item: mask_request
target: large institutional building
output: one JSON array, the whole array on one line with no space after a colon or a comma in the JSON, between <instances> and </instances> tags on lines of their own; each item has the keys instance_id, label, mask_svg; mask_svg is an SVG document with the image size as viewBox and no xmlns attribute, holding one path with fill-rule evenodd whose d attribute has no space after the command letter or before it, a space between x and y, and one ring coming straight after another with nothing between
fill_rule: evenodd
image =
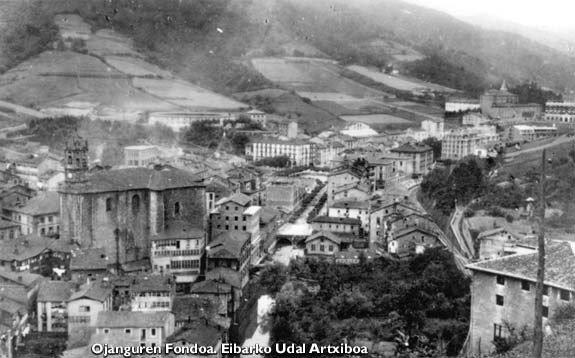
<instances>
[{"instance_id":1,"label":"large institutional building","mask_svg":"<svg viewBox=\"0 0 575 358\"><path fill-rule=\"evenodd\" d=\"M120 269L149 258L153 242L156 256L163 255L160 251L170 250L169 255L163 252L170 260L161 267L156 267L157 271L170 272L175 268L180 275L199 273L199 265L204 249L205 240L202 234L205 230L205 187L199 178L187 172L168 166L158 166L152 169L144 168L135 168L89 171L87 158L88 148L87 141L75 136L66 146L65 183L60 187L61 235L64 240L72 240L87 248L102 248L113 263ZM191 246L178 246L182 241Z\"/></svg>"},{"instance_id":2,"label":"large institutional building","mask_svg":"<svg viewBox=\"0 0 575 358\"><path fill-rule=\"evenodd\" d=\"M251 160L256 161L265 158L269 158L283 156L289 156L292 166L308 166L314 161L313 144L306 141L296 139L290 140L283 140L268 138L265 139L257 140L251 143L246 146L246 154Z\"/></svg>"},{"instance_id":3,"label":"large institutional building","mask_svg":"<svg viewBox=\"0 0 575 358\"><path fill-rule=\"evenodd\" d=\"M511 122L530 121L538 120L541 116L542 112L542 107L538 104L519 104L519 96L508 91L505 80L499 90L493 89L486 92L480 98L480 107L482 113L494 119Z\"/></svg>"},{"instance_id":4,"label":"large institutional building","mask_svg":"<svg viewBox=\"0 0 575 358\"><path fill-rule=\"evenodd\" d=\"M495 126L481 126L450 131L443 137L441 159L459 160L469 155L476 155L479 150L485 150L488 145L499 141L499 136L496 132Z\"/></svg>"},{"instance_id":5,"label":"large institutional building","mask_svg":"<svg viewBox=\"0 0 575 358\"><path fill-rule=\"evenodd\" d=\"M545 115L544 117L546 121L556 122L561 123L571 123L575 122L575 102L547 102L545 108Z\"/></svg>"}]
</instances>

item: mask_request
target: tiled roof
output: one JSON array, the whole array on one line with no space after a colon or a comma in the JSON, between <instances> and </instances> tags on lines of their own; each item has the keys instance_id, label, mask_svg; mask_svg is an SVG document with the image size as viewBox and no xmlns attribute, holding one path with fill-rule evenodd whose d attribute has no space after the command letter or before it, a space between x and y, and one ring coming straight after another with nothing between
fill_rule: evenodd
<instances>
[{"instance_id":1,"label":"tiled roof","mask_svg":"<svg viewBox=\"0 0 575 358\"><path fill-rule=\"evenodd\" d=\"M434 233L433 232L423 228L415 226L416 227L410 227L400 230L395 233L394 234L395 239L405 236L417 231L428 234L433 236L438 237L438 234Z\"/></svg>"},{"instance_id":2,"label":"tiled roof","mask_svg":"<svg viewBox=\"0 0 575 358\"><path fill-rule=\"evenodd\" d=\"M311 242L317 239L325 238L339 245L341 243L341 239L336 234L326 231L320 231L316 233L306 239L305 241L306 243Z\"/></svg>"},{"instance_id":3,"label":"tiled roof","mask_svg":"<svg viewBox=\"0 0 575 358\"><path fill-rule=\"evenodd\" d=\"M53 214L58 214L60 210L59 205L59 194L56 192L46 192L44 193L32 198L22 207L11 209L14 211L24 214L33 216Z\"/></svg>"},{"instance_id":4,"label":"tiled roof","mask_svg":"<svg viewBox=\"0 0 575 358\"><path fill-rule=\"evenodd\" d=\"M360 225L361 223L362 222L358 219L354 218L343 218L324 216L319 216L314 219L313 218L313 222L324 223L343 224Z\"/></svg>"},{"instance_id":5,"label":"tiled roof","mask_svg":"<svg viewBox=\"0 0 575 358\"><path fill-rule=\"evenodd\" d=\"M231 196L226 198L222 198L222 199L218 201L216 205L221 205L231 201L232 202L236 203L242 206L246 206L250 203L251 199L250 197L242 193L238 192Z\"/></svg>"},{"instance_id":6,"label":"tiled roof","mask_svg":"<svg viewBox=\"0 0 575 358\"><path fill-rule=\"evenodd\" d=\"M131 284L130 290L134 292L164 292L172 290L172 282L171 277L167 276L157 275L143 275L134 280L137 282Z\"/></svg>"},{"instance_id":7,"label":"tiled roof","mask_svg":"<svg viewBox=\"0 0 575 358\"><path fill-rule=\"evenodd\" d=\"M508 231L504 228L494 228L496 229L492 229L484 231L479 234L477 238L479 239L503 232L507 232Z\"/></svg>"},{"instance_id":8,"label":"tiled roof","mask_svg":"<svg viewBox=\"0 0 575 358\"><path fill-rule=\"evenodd\" d=\"M264 206L262 209L260 216L260 223L267 224L280 217L281 213L277 210L273 208Z\"/></svg>"},{"instance_id":9,"label":"tiled roof","mask_svg":"<svg viewBox=\"0 0 575 358\"><path fill-rule=\"evenodd\" d=\"M231 286L223 282L219 282L214 280L206 280L194 284L191 288L191 293L198 294L218 294L231 293Z\"/></svg>"},{"instance_id":10,"label":"tiled roof","mask_svg":"<svg viewBox=\"0 0 575 358\"><path fill-rule=\"evenodd\" d=\"M24 236L20 236L14 239L7 241L0 241L0 260L7 261L11 261L16 260L20 261L38 256L43 252L47 250L52 242L50 239L42 238L35 235L28 235Z\"/></svg>"},{"instance_id":11,"label":"tiled roof","mask_svg":"<svg viewBox=\"0 0 575 358\"><path fill-rule=\"evenodd\" d=\"M38 283L44 280L44 277L38 274L31 273L27 272L19 272L9 271L5 269L0 269L0 285L4 284L1 281L11 282L15 284L23 286L29 288L31 288Z\"/></svg>"},{"instance_id":12,"label":"tiled roof","mask_svg":"<svg viewBox=\"0 0 575 358\"><path fill-rule=\"evenodd\" d=\"M241 250L243 246L250 238L250 234L245 232L237 231L227 231L217 236L209 245L210 249L208 252L208 258L220 258L239 259L241 255Z\"/></svg>"},{"instance_id":13,"label":"tiled roof","mask_svg":"<svg viewBox=\"0 0 575 358\"><path fill-rule=\"evenodd\" d=\"M5 229L7 229L17 227L20 225L18 224L13 222L2 220L0 220L0 230Z\"/></svg>"},{"instance_id":14,"label":"tiled roof","mask_svg":"<svg viewBox=\"0 0 575 358\"><path fill-rule=\"evenodd\" d=\"M127 168L97 171L91 175L86 183L68 184L62 188L62 192L98 193L123 191L139 189L146 189L159 191L169 189L189 187L200 187L204 186L200 178L189 172L169 166L165 166L157 169L143 168Z\"/></svg>"},{"instance_id":15,"label":"tiled roof","mask_svg":"<svg viewBox=\"0 0 575 358\"><path fill-rule=\"evenodd\" d=\"M549 285L571 290L575 292L575 250L568 242L552 243L547 242L546 247L545 274L545 283ZM485 261L469 265L466 267L472 270L504 275L536 282L538 262L538 253L511 255L497 259Z\"/></svg>"},{"instance_id":16,"label":"tiled roof","mask_svg":"<svg viewBox=\"0 0 575 358\"><path fill-rule=\"evenodd\" d=\"M98 317L96 323L96 328L153 328L162 327L173 315L173 313L164 311L156 312L143 312L121 311L111 311L105 312L98 312Z\"/></svg>"},{"instance_id":17,"label":"tiled roof","mask_svg":"<svg viewBox=\"0 0 575 358\"><path fill-rule=\"evenodd\" d=\"M369 194L370 192L370 186L367 184L354 183L350 183L342 186L340 186L334 189L334 193L340 193L349 190L355 189Z\"/></svg>"},{"instance_id":18,"label":"tiled roof","mask_svg":"<svg viewBox=\"0 0 575 358\"><path fill-rule=\"evenodd\" d=\"M111 296L113 291L113 287L112 283L102 280L96 280L98 281L93 281L81 287L79 291L73 293L69 299L69 301L78 300L76 299L86 298L101 302L105 301L109 297Z\"/></svg>"},{"instance_id":19,"label":"tiled roof","mask_svg":"<svg viewBox=\"0 0 575 358\"><path fill-rule=\"evenodd\" d=\"M4 286L0 283L0 297L11 300L18 303L24 304L28 304L28 290L26 287L20 286L8 285Z\"/></svg>"},{"instance_id":20,"label":"tiled roof","mask_svg":"<svg viewBox=\"0 0 575 358\"><path fill-rule=\"evenodd\" d=\"M72 294L74 287L74 283L67 281L44 281L40 286L37 300L40 302L64 302L68 300Z\"/></svg>"},{"instance_id":21,"label":"tiled roof","mask_svg":"<svg viewBox=\"0 0 575 358\"><path fill-rule=\"evenodd\" d=\"M190 344L197 344L198 346L209 347L216 347L222 338L222 335L219 329L202 321L198 321L185 327L181 330L167 338L167 342L174 342L183 341Z\"/></svg>"},{"instance_id":22,"label":"tiled roof","mask_svg":"<svg viewBox=\"0 0 575 358\"><path fill-rule=\"evenodd\" d=\"M415 143L417 144L407 143L395 148L394 148L389 151L396 153L419 153L423 152L432 151L432 149L430 146L423 144Z\"/></svg>"},{"instance_id":23,"label":"tiled roof","mask_svg":"<svg viewBox=\"0 0 575 358\"><path fill-rule=\"evenodd\" d=\"M94 248L90 249L86 249L72 253L72 256L70 262L70 270L106 270L110 264L115 263L106 254L104 248Z\"/></svg>"},{"instance_id":24,"label":"tiled roof","mask_svg":"<svg viewBox=\"0 0 575 358\"><path fill-rule=\"evenodd\" d=\"M178 239L200 239L205 237L205 231L199 228L195 227L190 223L182 221L179 221L172 224L166 229L151 238L153 240Z\"/></svg>"},{"instance_id":25,"label":"tiled roof","mask_svg":"<svg viewBox=\"0 0 575 358\"><path fill-rule=\"evenodd\" d=\"M328 207L333 208L344 208L363 209L369 209L370 205L369 201L351 200L339 200L334 202Z\"/></svg>"},{"instance_id":26,"label":"tiled roof","mask_svg":"<svg viewBox=\"0 0 575 358\"><path fill-rule=\"evenodd\" d=\"M235 288L241 288L240 276L239 272L230 268L224 267L217 267L210 270L206 273L206 279L221 280L227 283Z\"/></svg>"}]
</instances>

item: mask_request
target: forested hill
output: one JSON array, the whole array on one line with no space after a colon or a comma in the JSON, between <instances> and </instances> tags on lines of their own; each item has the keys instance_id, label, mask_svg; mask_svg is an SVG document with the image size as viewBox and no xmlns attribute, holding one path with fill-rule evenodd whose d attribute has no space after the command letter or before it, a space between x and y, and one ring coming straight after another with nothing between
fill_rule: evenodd
<instances>
[{"instance_id":1,"label":"forested hill","mask_svg":"<svg viewBox=\"0 0 575 358\"><path fill-rule=\"evenodd\" d=\"M0 71L5 70L51 46L51 39L57 35L50 18L57 13L77 13L92 25L93 29L110 28L130 36L138 48L153 61L183 78L223 93L230 93L274 86L256 71L247 59L253 56L297 56L330 57L347 64L373 65L380 67L392 64L404 72L426 80L468 91L475 94L505 78L513 84L529 80L559 90L575 88L575 61L568 56L514 34L483 30L436 11L395 0L362 0L350 2L341 0L103 0L28 0L20 2L11 2L17 18L0 36ZM394 55L394 51L409 54L419 54L419 59L404 60Z\"/></svg>"}]
</instances>

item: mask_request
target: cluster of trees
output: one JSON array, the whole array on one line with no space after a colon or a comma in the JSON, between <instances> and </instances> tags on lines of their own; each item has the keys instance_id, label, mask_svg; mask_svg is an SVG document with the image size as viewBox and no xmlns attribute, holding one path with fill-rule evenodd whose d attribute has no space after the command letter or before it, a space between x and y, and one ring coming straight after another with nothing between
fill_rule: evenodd
<instances>
[{"instance_id":1,"label":"cluster of trees","mask_svg":"<svg viewBox=\"0 0 575 358\"><path fill-rule=\"evenodd\" d=\"M530 81L511 88L510 87L509 91L518 95L520 103L536 103L540 104L544 107L546 102L551 101L562 102L562 95L554 92L550 90L545 90L540 87L536 82Z\"/></svg>"},{"instance_id":2,"label":"cluster of trees","mask_svg":"<svg viewBox=\"0 0 575 358\"><path fill-rule=\"evenodd\" d=\"M192 123L190 127L183 133L182 139L187 142L204 147L211 148L217 148L223 139L223 135L224 133L223 128L219 126L216 122L208 121L197 121Z\"/></svg>"},{"instance_id":3,"label":"cluster of trees","mask_svg":"<svg viewBox=\"0 0 575 358\"><path fill-rule=\"evenodd\" d=\"M286 168L290 166L291 162L290 157L286 155L282 155L282 156L263 158L259 160L254 162L254 165L259 166L265 166L277 168Z\"/></svg>"},{"instance_id":4,"label":"cluster of trees","mask_svg":"<svg viewBox=\"0 0 575 358\"><path fill-rule=\"evenodd\" d=\"M448 168L437 168L424 177L421 185L421 189L424 194L435 201L435 207L447 215L454 209L456 204L466 205L473 199L480 197L485 192L486 184L482 170L474 159L462 162L450 172Z\"/></svg>"},{"instance_id":5,"label":"cluster of trees","mask_svg":"<svg viewBox=\"0 0 575 358\"><path fill-rule=\"evenodd\" d=\"M359 338L375 341L393 341L399 330L412 337L417 336L429 342L435 352L450 356L457 356L467 335L470 304L469 279L456 268L452 254L444 250L433 249L408 261L394 261L383 259L368 261L362 256L358 265L336 265L322 260L310 260L292 261L288 269L274 268L273 272L263 273L261 282L268 282L271 292L276 294L276 304L271 319L271 343L311 343L339 345L346 338L350 343ZM411 346L412 353L416 352L416 346Z\"/></svg>"},{"instance_id":6,"label":"cluster of trees","mask_svg":"<svg viewBox=\"0 0 575 358\"><path fill-rule=\"evenodd\" d=\"M307 220L308 224L312 220L318 215L320 211L327 201L328 195L327 193L324 193L320 198L314 207L310 212L308 215Z\"/></svg>"},{"instance_id":7,"label":"cluster of trees","mask_svg":"<svg viewBox=\"0 0 575 358\"><path fill-rule=\"evenodd\" d=\"M305 194L304 198L302 199L302 203L297 210L293 212L289 221L290 223L294 223L303 213L306 209L307 207L325 185L325 184L318 180L316 183L316 185L313 190L309 193Z\"/></svg>"}]
</instances>

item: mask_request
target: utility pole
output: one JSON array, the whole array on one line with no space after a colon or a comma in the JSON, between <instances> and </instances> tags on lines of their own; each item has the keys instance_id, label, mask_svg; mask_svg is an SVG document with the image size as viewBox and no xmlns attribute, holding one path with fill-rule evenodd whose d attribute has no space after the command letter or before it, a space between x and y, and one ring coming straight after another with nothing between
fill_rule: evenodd
<instances>
[{"instance_id":1,"label":"utility pole","mask_svg":"<svg viewBox=\"0 0 575 358\"><path fill-rule=\"evenodd\" d=\"M545 267L545 187L544 189L546 172L546 151L544 148L542 155L540 186L539 190L540 192L540 208L538 243L538 262L537 277L535 301L534 324L533 347L533 358L541 358L542 354L543 336L542 318L543 304L542 305Z\"/></svg>"}]
</instances>

